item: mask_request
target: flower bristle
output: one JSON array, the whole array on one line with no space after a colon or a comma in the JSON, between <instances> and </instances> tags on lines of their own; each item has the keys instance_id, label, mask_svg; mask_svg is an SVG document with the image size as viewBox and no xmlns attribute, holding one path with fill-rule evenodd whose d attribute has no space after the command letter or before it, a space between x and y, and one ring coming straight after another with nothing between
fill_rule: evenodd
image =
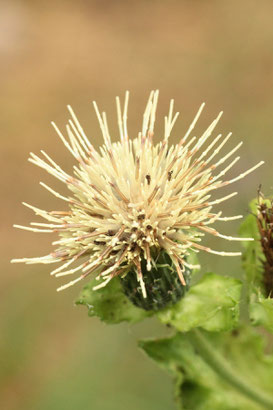
<instances>
[{"instance_id":1,"label":"flower bristle","mask_svg":"<svg viewBox=\"0 0 273 410\"><path fill-rule=\"evenodd\" d=\"M125 101L122 109L118 96L116 100L120 141L112 143L105 112L101 114L95 101L94 106L101 130L104 142L99 151L95 150L80 124L72 108L67 106L71 117L66 127L68 138L67 140L57 126L52 123L58 135L77 162L73 177L62 169L42 150L43 159L31 152L29 161L42 168L65 184L73 195L65 197L46 185L42 184L52 194L67 203L64 211L46 211L27 204L37 215L46 219L48 223L33 222L30 227L16 225L16 227L36 232L56 232L60 238L53 243L57 250L43 257L15 259L11 262L40 263L62 263L50 273L57 277L71 275L81 271L81 275L57 289L62 290L84 279L94 272L99 282L95 289L103 287L113 278L118 275L123 277L133 268L142 290L143 298L147 297L142 271L144 257L148 273L154 264L151 247L168 253L183 286L187 285L182 272L186 268L193 269L186 261L190 252L204 251L226 256L240 255L240 252L219 252L200 244L201 237L206 233L229 240L252 240L252 238L239 238L223 235L209 226L217 221L225 221L237 219L242 216L222 217L221 212L213 213L212 207L234 196L236 192L211 201L211 192L242 179L261 165L262 161L236 177L226 181L220 180L240 158L235 158L219 173L215 175L215 169L224 164L241 146L242 141L226 154L215 160L219 153L230 138L231 132L224 139L220 133L204 148L202 148L212 135L222 113L213 121L200 138L189 137L204 107L202 104L187 132L175 146L168 143L171 132L178 117L178 113L174 113L174 103L171 99L168 115L165 118L164 134L161 143L153 143L154 128L158 98L158 91L151 91L143 118L142 130L135 139L130 139L128 135L127 120L129 93L125 93Z\"/></svg>"}]
</instances>

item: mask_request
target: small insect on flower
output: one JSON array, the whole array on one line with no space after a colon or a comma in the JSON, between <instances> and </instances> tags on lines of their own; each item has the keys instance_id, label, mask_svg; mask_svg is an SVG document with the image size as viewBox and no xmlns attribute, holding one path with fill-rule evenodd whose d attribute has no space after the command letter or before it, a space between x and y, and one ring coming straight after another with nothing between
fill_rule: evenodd
<instances>
[{"instance_id":1,"label":"small insect on flower","mask_svg":"<svg viewBox=\"0 0 273 410\"><path fill-rule=\"evenodd\" d=\"M257 164L233 179L223 181L222 178L241 157L236 157L218 173L214 171L226 162L241 146L242 142L219 158L216 158L232 134L230 132L224 139L221 134L209 140L221 116L222 111L199 138L189 137L204 107L202 104L187 132L176 145L169 145L169 137L179 113L173 114L174 101L171 100L168 114L165 118L164 134L160 143L153 143L154 129L158 97L158 91L152 91L144 113L142 128L137 137L129 140L127 128L127 116L129 93L126 91L124 106L122 110L120 99L116 98L118 124L120 136L120 142L112 142L110 136L105 112L100 113L96 103L94 105L105 144L97 152L87 137L71 107L67 106L71 116L66 126L67 140L53 122L52 124L61 140L77 162L72 177L62 169L42 150L43 159L31 152L29 161L45 170L64 183L73 194L64 197L43 183L40 184L58 198L67 203L65 211L46 211L27 204L37 215L46 219L48 223L34 222L30 227L14 226L34 232L55 232L60 236L53 244L57 249L48 255L34 258L15 259L11 262L24 262L28 264L41 263L45 264L62 263L50 273L57 277L77 274L81 272L76 278L57 289L62 290L84 279L94 272L99 283L94 289L104 287L112 278L119 276L125 279L128 273L134 271L144 299L148 296L143 275L143 265L148 274L156 265L161 251L166 254L182 285L186 286L185 271L194 267L187 262L189 253L202 251L227 256L240 255L240 252L219 252L200 244L201 237L207 233L229 240L252 240L252 238L239 238L223 235L209 225L217 221L227 221L237 219L242 216L224 217L212 211L212 207L234 196L236 192L211 201L211 193L215 190L240 180L260 166L263 162Z\"/></svg>"}]
</instances>

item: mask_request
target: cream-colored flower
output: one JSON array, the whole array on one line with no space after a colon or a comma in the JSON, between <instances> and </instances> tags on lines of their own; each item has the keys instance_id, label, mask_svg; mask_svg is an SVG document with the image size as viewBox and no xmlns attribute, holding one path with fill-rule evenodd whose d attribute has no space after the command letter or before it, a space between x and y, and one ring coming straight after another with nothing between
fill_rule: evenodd
<instances>
[{"instance_id":1,"label":"cream-colored flower","mask_svg":"<svg viewBox=\"0 0 273 410\"><path fill-rule=\"evenodd\" d=\"M46 219L50 223L31 223L31 227L14 226L35 232L56 232L60 238L53 243L56 247L55 251L44 257L15 259L11 262L40 263L62 263L50 273L56 276L74 275L81 271L79 276L57 290L62 290L85 278L94 272L101 281L94 289L104 286L114 277L118 275L123 276L130 269L134 268L145 298L146 292L141 270L141 260L145 258L148 272L155 263L154 256L160 249L164 249L170 256L177 270L180 280L184 285L183 270L187 265L186 258L190 251L203 251L227 256L240 255L240 252L218 252L200 244L202 236L207 233L229 240L241 240L243 239L223 235L209 226L216 221L225 221L237 219L242 216L221 217L221 212L217 213L213 212L212 207L234 196L236 192L214 200L209 199L214 190L240 180L260 166L261 162L234 178L226 181L221 179L240 157L234 159L218 173L214 171L224 164L241 146L242 141L230 151L219 158L218 155L232 134L230 132L224 139L221 134L210 138L222 114L217 117L199 139L190 135L204 107L202 104L187 132L176 145L169 145L169 137L179 113L173 114L173 100L171 100L168 114L165 118L164 134L160 143L154 144L153 139L158 95L158 91L152 91L144 113L142 129L136 138L129 139L127 129L127 114L129 93L126 91L124 107L122 111L119 98L116 99L120 141L112 143L105 113L100 114L96 102L94 105L104 140L104 144L99 151L95 150L83 130L71 107L67 106L72 117L66 127L68 139L63 136L57 126L53 123L59 137L78 163L74 168L74 176L67 174L42 150L43 160L31 152L29 160L45 170L67 185L73 195L64 197L45 184L40 183L54 195L66 202L66 211L45 211L27 204L36 214Z\"/></svg>"}]
</instances>

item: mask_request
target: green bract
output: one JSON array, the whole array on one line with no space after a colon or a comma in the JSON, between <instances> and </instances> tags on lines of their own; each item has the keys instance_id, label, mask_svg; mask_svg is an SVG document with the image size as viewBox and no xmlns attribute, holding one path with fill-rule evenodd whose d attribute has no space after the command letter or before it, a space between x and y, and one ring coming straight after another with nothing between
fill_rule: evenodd
<instances>
[{"instance_id":1,"label":"green bract","mask_svg":"<svg viewBox=\"0 0 273 410\"><path fill-rule=\"evenodd\" d=\"M184 297L189 287L191 276L191 269L184 267L183 276L186 286L182 284L177 274L175 265L167 252L161 250L156 258L156 262L149 272L147 269L146 262L143 258L141 262L141 269L146 291L146 296L144 299L141 287L134 269L131 269L124 278L121 278L121 284L125 294L131 300L134 305L149 311L156 311L168 306L176 304L180 299Z\"/></svg>"}]
</instances>

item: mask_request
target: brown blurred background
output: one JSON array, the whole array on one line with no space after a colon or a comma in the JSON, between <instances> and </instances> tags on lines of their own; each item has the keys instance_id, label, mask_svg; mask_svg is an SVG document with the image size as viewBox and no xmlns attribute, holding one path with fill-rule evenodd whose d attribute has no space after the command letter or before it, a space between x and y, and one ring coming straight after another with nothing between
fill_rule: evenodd
<instances>
[{"instance_id":1,"label":"brown blurred background","mask_svg":"<svg viewBox=\"0 0 273 410\"><path fill-rule=\"evenodd\" d=\"M54 290L61 282L48 276L48 267L10 265L9 260L14 257L35 256L48 254L53 237L13 230L12 223L27 224L33 219L32 212L20 204L24 201L45 209L62 208L62 204L39 186L40 179L65 193L65 188L27 162L29 152L44 149L69 172L74 163L49 125L52 119L63 128L68 116L65 105L72 104L95 147L101 142L100 131L90 103L94 99L108 112L114 139L117 135L114 99L117 94L122 96L127 88L131 91L129 111L129 130L133 137L139 131L145 102L151 89L160 88L160 97L156 132L159 136L170 98L174 98L177 110L181 112L174 134L173 141L183 134L203 99L208 104L197 128L201 132L223 108L224 116L217 130L226 133L232 130L234 135L229 147L244 139L241 161L229 175L233 176L262 159L266 161L265 165L233 188L241 194L224 206L227 214L247 213L247 203L254 196L260 181L266 194L272 194L271 167L272 158L273 66L272 0L252 0L208 1L204 0L106 1L31 1L1 0L0 5L0 110L2 184L1 189L1 256L2 260L0 333L0 408L4 410L72 410L76 409L109 410L159 410L174 409L171 394L171 380L136 349L136 342L139 337L159 335L163 331L155 321L135 325L105 326L96 319L88 319L86 309L72 305L81 288L77 286L58 295ZM225 274L240 275L240 259L202 256L203 270L216 270ZM206 241L218 249L237 249L240 245L210 240ZM222 225L222 232L235 233L239 224Z\"/></svg>"}]
</instances>

